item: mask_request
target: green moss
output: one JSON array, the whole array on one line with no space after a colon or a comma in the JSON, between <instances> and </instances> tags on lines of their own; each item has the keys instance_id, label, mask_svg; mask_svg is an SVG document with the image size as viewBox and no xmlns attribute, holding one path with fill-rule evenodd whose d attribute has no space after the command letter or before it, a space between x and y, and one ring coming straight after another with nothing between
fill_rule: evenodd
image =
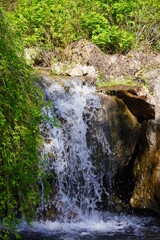
<instances>
[{"instance_id":1,"label":"green moss","mask_svg":"<svg viewBox=\"0 0 160 240\"><path fill-rule=\"evenodd\" d=\"M128 86L136 86L136 84L131 80L133 79L122 80L118 79L110 80L103 80L105 81L98 79L96 83L96 86L99 87L107 87L116 85L120 85L120 84Z\"/></svg>"}]
</instances>

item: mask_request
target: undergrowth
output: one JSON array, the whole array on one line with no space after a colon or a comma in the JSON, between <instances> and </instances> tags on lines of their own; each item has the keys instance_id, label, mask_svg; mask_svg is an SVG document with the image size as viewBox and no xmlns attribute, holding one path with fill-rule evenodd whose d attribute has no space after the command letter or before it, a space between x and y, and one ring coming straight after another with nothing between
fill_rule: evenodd
<instances>
[{"instance_id":1,"label":"undergrowth","mask_svg":"<svg viewBox=\"0 0 160 240\"><path fill-rule=\"evenodd\" d=\"M40 203L40 183L43 177L44 184L47 186L47 176L41 172L42 167L39 166L39 148L42 142L39 131L39 124L43 119L41 108L43 101L43 96L35 78L34 79L32 70L25 62L23 54L23 50L12 31L5 13L0 7L0 221L3 225L3 239L8 233L8 229L15 230L16 224L20 221L17 219L23 219L29 222L35 217L35 207Z\"/></svg>"},{"instance_id":2,"label":"undergrowth","mask_svg":"<svg viewBox=\"0 0 160 240\"><path fill-rule=\"evenodd\" d=\"M158 0L139 0L135 1L127 0L83 0L85 1L77 0L40 0L42 1L34 0L9 0L13 3L7 5L6 9L9 9L8 15L16 33L20 38L25 47L36 46L40 46L45 49L60 48L64 48L68 45L83 38L90 40L101 48L104 52L118 52L125 53L129 50L137 46L142 42L147 41L156 49L160 49L160 27L159 23L160 19L160 5ZM8 6L14 6L14 9L10 7Z\"/></svg>"}]
</instances>

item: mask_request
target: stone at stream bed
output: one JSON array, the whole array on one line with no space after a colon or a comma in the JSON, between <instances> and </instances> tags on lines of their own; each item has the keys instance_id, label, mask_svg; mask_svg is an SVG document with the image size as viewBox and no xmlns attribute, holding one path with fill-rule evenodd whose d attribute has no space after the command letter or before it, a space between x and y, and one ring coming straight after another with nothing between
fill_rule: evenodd
<instances>
[{"instance_id":1,"label":"stone at stream bed","mask_svg":"<svg viewBox=\"0 0 160 240\"><path fill-rule=\"evenodd\" d=\"M155 101L153 97L149 94L148 90L144 87L131 86L119 85L114 85L116 86L111 86L99 88L98 90L99 92L101 91L106 93L110 95L114 95L123 100L126 105L132 113L133 115L137 117L137 118L141 123L143 120L154 119L155 117Z\"/></svg>"}]
</instances>

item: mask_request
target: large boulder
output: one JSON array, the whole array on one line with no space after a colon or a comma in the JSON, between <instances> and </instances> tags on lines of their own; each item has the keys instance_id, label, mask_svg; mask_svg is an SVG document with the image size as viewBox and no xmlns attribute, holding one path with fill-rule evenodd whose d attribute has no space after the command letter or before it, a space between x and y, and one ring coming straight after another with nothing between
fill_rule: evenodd
<instances>
[{"instance_id":1,"label":"large boulder","mask_svg":"<svg viewBox=\"0 0 160 240\"><path fill-rule=\"evenodd\" d=\"M141 124L137 120L137 119L130 111L123 101L115 96L111 96L102 93L98 93L101 103L101 109L95 109L96 118L93 117L90 121L88 125L87 139L88 145L93 151L92 158L98 168L100 173L102 169L107 169L106 184L109 188L113 188L112 187L113 180L118 171L128 164L134 152L139 139Z\"/></svg>"}]
</instances>

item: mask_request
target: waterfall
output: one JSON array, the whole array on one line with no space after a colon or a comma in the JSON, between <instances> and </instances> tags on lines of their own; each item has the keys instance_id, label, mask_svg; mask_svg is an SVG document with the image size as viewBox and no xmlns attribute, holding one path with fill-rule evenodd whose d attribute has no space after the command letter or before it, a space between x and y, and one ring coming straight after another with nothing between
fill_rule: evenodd
<instances>
[{"instance_id":1,"label":"waterfall","mask_svg":"<svg viewBox=\"0 0 160 240\"><path fill-rule=\"evenodd\" d=\"M42 170L54 174L55 178L51 177L52 193L48 202L43 195L45 191L45 184L41 183L42 203L38 210L39 219L29 226L23 221L20 231L24 239L45 240L60 239L113 239L117 240L122 239L149 239L155 236L158 240L160 226L156 225L158 221L148 217L138 217L131 214L120 213L113 211L112 205L113 201L112 183L115 175L114 171L115 167L116 158L111 137L113 133L112 125L108 123L109 110L103 102L103 95L97 94L94 87L84 84L80 79L53 79L43 76L42 82L46 103L42 110L45 118L44 122L40 126L41 133L44 139L43 158ZM59 127L55 127L55 116L59 122ZM107 98L107 104L110 104L110 98ZM124 145L118 145L119 148ZM117 109L117 105L113 105ZM117 205L120 202L116 201ZM119 161L117 161L119 167Z\"/></svg>"},{"instance_id":2,"label":"waterfall","mask_svg":"<svg viewBox=\"0 0 160 240\"><path fill-rule=\"evenodd\" d=\"M96 120L96 115L97 109L100 109L101 105L99 97L95 93L95 87L84 85L83 82L78 79L68 80L50 80L43 77L44 91L46 100L52 101L54 105L47 110L44 106L43 111L44 115L48 115L51 120L55 115L59 121L60 127L58 128L54 127L52 122L48 121L42 124L41 131L45 139L44 150L47 157L47 166L49 170L54 172L56 178L55 185L56 190L52 202L63 219L67 220L73 217L80 219L89 215L94 215L102 201L102 194L107 194L107 193L103 186L103 178L106 170L102 167L100 172L98 172L95 165L92 160L92 155L93 151L92 146L88 146L87 139L87 132L91 126L91 123ZM101 140L103 146L105 142L107 154L110 154L109 145L105 137L101 132Z\"/></svg>"}]
</instances>

